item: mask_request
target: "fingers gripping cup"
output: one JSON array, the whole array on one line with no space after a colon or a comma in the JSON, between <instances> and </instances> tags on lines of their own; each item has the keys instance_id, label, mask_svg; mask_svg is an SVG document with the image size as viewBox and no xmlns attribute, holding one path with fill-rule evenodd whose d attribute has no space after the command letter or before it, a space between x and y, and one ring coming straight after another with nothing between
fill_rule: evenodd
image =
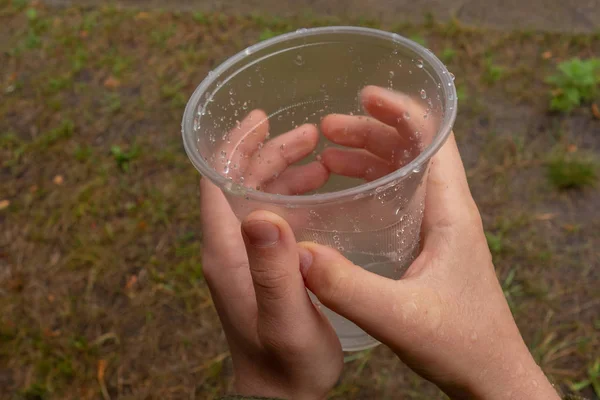
<instances>
[{"instance_id":1,"label":"fingers gripping cup","mask_svg":"<svg viewBox=\"0 0 600 400\"><path fill-rule=\"evenodd\" d=\"M449 136L456 114L457 103L453 77L429 50L396 34L356 27L328 27L300 30L252 46L231 58L209 74L192 95L183 118L183 137L186 150L194 166L224 192L235 214L242 219L254 210L265 209L279 214L289 222L298 241L312 241L333 247L354 263L374 273L398 280L417 255L424 202L428 162ZM345 350L361 350L378 343L354 324L325 308L311 295L313 300L330 320Z\"/></svg>"}]
</instances>

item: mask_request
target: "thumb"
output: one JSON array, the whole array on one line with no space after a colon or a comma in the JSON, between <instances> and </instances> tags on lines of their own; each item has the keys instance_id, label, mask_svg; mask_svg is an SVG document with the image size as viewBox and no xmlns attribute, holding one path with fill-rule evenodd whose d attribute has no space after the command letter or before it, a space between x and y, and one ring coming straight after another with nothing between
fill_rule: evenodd
<instances>
[{"instance_id":1,"label":"thumb","mask_svg":"<svg viewBox=\"0 0 600 400\"><path fill-rule=\"evenodd\" d=\"M352 263L337 251L332 248L308 242L299 243L300 261L300 268L307 288L315 294L322 304L333 311L354 322L372 336L385 342L393 332L387 332L390 328L390 319L398 316L399 312L402 308L402 302L408 294L402 289L403 282L390 279L372 273Z\"/></svg>"},{"instance_id":2,"label":"thumb","mask_svg":"<svg viewBox=\"0 0 600 400\"><path fill-rule=\"evenodd\" d=\"M257 302L259 326L276 326L282 328L292 328L301 323L307 324L306 316L311 319L314 310L306 291L303 280L298 267L299 263L298 252L294 235L289 225L280 217L273 213L265 211L257 211L250 214L242 223L242 231L246 247L251 274Z\"/></svg>"}]
</instances>

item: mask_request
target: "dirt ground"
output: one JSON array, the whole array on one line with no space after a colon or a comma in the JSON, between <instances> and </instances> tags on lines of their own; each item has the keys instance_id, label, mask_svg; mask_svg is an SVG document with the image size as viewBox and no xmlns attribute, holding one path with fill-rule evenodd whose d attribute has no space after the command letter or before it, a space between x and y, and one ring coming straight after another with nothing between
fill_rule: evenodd
<instances>
[{"instance_id":1,"label":"dirt ground","mask_svg":"<svg viewBox=\"0 0 600 400\"><path fill-rule=\"evenodd\" d=\"M458 18L462 23L476 26L507 30L514 29L571 32L594 32L600 28L600 0L579 0L575 2L566 2L558 0L421 0L252 0L224 0L218 1L196 0L118 0L117 3L127 6L160 8L178 10L213 12L217 11L235 14L267 13L283 17L292 17L305 14L317 16L335 16L343 19L362 18L376 19L389 25L403 21L422 22L425 14L430 14L439 20L446 21L452 18ZM100 5L107 3L102 0L45 0L50 4L83 4Z\"/></svg>"},{"instance_id":2,"label":"dirt ground","mask_svg":"<svg viewBox=\"0 0 600 400\"><path fill-rule=\"evenodd\" d=\"M550 89L545 79L556 72L557 63L574 57L587 58L600 55L600 34L572 34L475 28L430 17L418 20L336 17L305 14L283 17L260 12L245 16L230 12L168 11L99 6L58 7L19 0L0 0L0 319L0 399L215 399L231 386L231 359L202 274L198 200L198 176L181 147L180 122L185 102L207 72L229 56L262 38L303 27L343 23L386 28L424 43L443 59L456 76L460 110L455 129L472 190L482 214L500 282L529 348L546 373L565 392L574 391L592 400L599 395L586 381L599 379L593 365L600 362L600 189L597 164L600 154L600 124L588 102L569 113L549 113ZM382 346L351 356L331 399L443 399L442 393L404 367L390 351ZM555 160L576 160L580 168L595 169L593 182L561 190L549 176L551 168L566 168Z\"/></svg>"}]
</instances>

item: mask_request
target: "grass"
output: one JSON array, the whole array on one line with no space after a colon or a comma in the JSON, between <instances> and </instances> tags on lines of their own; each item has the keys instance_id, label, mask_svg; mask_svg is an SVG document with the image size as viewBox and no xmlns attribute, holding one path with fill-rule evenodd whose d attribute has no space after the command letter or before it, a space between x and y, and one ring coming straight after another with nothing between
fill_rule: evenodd
<instances>
[{"instance_id":1,"label":"grass","mask_svg":"<svg viewBox=\"0 0 600 400\"><path fill-rule=\"evenodd\" d=\"M574 58L563 62L557 66L557 73L548 77L547 82L552 85L550 109L554 111L565 112L570 112L584 103L593 101L600 93L600 58L591 58L586 60L582 60L578 58Z\"/></svg>"},{"instance_id":2,"label":"grass","mask_svg":"<svg viewBox=\"0 0 600 400\"><path fill-rule=\"evenodd\" d=\"M493 84L497 82L502 79L505 74L505 68L494 63L492 57L485 59L485 67L482 79L483 82L489 84Z\"/></svg>"},{"instance_id":3,"label":"grass","mask_svg":"<svg viewBox=\"0 0 600 400\"><path fill-rule=\"evenodd\" d=\"M571 387L574 391L579 392L583 389L590 386L592 387L596 396L600 396L600 358L598 358L587 368L587 379L571 384Z\"/></svg>"},{"instance_id":4,"label":"grass","mask_svg":"<svg viewBox=\"0 0 600 400\"><path fill-rule=\"evenodd\" d=\"M216 398L227 392L231 384L231 361L202 271L197 184L198 176L182 149L179 128L184 104L200 81L224 59L259 39L301 28L334 24L359 24L391 30L426 45L452 67L461 100L455 129L471 188L482 215L498 276L524 337L546 373L562 388L592 398L597 380L598 316L597 274L600 221L596 210L600 194L595 164L600 147L598 125L591 115L574 110L548 114L548 91L582 84L577 80L546 81L545 77L562 74L558 60L590 60L600 53L600 37L529 32L500 32L465 26L455 19L445 24L428 17L422 25L401 22L395 26L382 26L379 21L320 18L308 14L286 19L267 15L239 16L220 13L176 13L113 8L55 8L38 2L0 1L0 17L3 21L0 84L0 227L0 375L1 395L13 399L72 399L121 398ZM372 398L441 399L439 391L400 364L390 350L382 347L347 357L343 376L330 399ZM549 50L551 59L539 57Z\"/></svg>"},{"instance_id":5,"label":"grass","mask_svg":"<svg viewBox=\"0 0 600 400\"><path fill-rule=\"evenodd\" d=\"M548 162L547 169L548 178L551 184L560 190L569 189L581 189L587 187L594 186L597 182L597 166L596 162L588 157L577 154L563 153L554 154Z\"/></svg>"}]
</instances>

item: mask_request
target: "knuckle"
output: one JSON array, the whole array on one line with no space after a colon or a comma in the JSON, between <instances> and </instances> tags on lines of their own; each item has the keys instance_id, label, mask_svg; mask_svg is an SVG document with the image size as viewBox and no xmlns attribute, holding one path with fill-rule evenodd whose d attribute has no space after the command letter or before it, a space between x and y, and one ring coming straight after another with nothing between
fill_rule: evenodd
<instances>
[{"instance_id":1,"label":"knuckle","mask_svg":"<svg viewBox=\"0 0 600 400\"><path fill-rule=\"evenodd\" d=\"M353 300L355 287L354 280L348 275L340 271L340 267L335 268L328 268L328 271L324 273L320 283L321 294L320 299L323 304L327 305L346 304ZM339 272L330 272L335 270Z\"/></svg>"},{"instance_id":2,"label":"knuckle","mask_svg":"<svg viewBox=\"0 0 600 400\"><path fill-rule=\"evenodd\" d=\"M289 275L287 272L276 269L255 269L251 269L252 279L256 288L257 292L259 292L261 297L267 300L280 300L286 297L289 290Z\"/></svg>"},{"instance_id":3,"label":"knuckle","mask_svg":"<svg viewBox=\"0 0 600 400\"><path fill-rule=\"evenodd\" d=\"M281 329L271 328L263 325L262 329L259 328L259 336L264 349L271 354L283 355L290 359L294 359L298 356L305 355L312 345L309 339L310 335L303 335L292 332L288 335L282 335Z\"/></svg>"}]
</instances>

